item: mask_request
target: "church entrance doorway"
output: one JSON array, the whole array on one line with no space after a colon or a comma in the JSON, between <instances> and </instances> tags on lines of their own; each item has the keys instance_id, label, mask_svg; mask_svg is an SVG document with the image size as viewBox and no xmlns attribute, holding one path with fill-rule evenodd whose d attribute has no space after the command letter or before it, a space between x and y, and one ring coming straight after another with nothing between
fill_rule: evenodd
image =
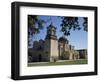
<instances>
[{"instance_id":1,"label":"church entrance doorway","mask_svg":"<svg viewBox=\"0 0 100 82\"><path fill-rule=\"evenodd\" d=\"M43 61L42 60L42 56L43 55L39 54L39 62Z\"/></svg>"}]
</instances>

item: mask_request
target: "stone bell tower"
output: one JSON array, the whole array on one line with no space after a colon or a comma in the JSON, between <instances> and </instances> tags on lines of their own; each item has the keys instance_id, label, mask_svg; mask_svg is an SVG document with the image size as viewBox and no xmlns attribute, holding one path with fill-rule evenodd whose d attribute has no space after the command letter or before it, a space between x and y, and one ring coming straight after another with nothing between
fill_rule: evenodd
<instances>
[{"instance_id":1,"label":"stone bell tower","mask_svg":"<svg viewBox=\"0 0 100 82\"><path fill-rule=\"evenodd\" d=\"M48 51L49 61L52 61L50 62L54 61L58 59L58 42L56 34L56 28L57 27L53 26L52 22L47 29L47 34L45 39L47 48L45 49Z\"/></svg>"}]
</instances>

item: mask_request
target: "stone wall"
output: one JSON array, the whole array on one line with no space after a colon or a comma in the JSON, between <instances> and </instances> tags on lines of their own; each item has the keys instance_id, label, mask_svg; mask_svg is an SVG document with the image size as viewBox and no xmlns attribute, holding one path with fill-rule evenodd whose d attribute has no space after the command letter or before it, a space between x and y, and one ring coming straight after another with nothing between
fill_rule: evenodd
<instances>
[{"instance_id":1,"label":"stone wall","mask_svg":"<svg viewBox=\"0 0 100 82\"><path fill-rule=\"evenodd\" d=\"M87 59L87 49L80 49L76 51L80 52L79 53L79 58L82 59Z\"/></svg>"}]
</instances>

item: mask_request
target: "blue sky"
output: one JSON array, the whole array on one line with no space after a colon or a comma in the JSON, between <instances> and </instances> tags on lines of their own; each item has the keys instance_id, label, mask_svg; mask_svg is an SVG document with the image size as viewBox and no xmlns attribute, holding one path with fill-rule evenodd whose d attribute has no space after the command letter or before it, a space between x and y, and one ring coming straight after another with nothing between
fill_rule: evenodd
<instances>
[{"instance_id":1,"label":"blue sky","mask_svg":"<svg viewBox=\"0 0 100 82\"><path fill-rule=\"evenodd\" d=\"M82 29L78 31L78 30L73 31L72 29L71 32L70 36L67 36L68 41L69 39L69 44L70 44L76 47L74 48L76 49L82 49L87 48L87 41L88 43L87 38L88 40L87 36L88 38L88 33L87 32L83 30L83 26L82 25L83 21L82 17L77 17L79 18L78 22L79 21L80 26ZM42 20L49 21L45 24L44 25L44 29L40 31L40 33L34 36L33 41L35 40L39 41L37 40L43 39L44 40L46 35L47 29L47 27L50 25L51 21L56 28L57 28L56 31L57 38L59 39L59 37L63 36L63 33L59 30L61 30L61 25L60 27L61 21L62 19L60 17L54 16L38 16L39 19L44 19Z\"/></svg>"}]
</instances>

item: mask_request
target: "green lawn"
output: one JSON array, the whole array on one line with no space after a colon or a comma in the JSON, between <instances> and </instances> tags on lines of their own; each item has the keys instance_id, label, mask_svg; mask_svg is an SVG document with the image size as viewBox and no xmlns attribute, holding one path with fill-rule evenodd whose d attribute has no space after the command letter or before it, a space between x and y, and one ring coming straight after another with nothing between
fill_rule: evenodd
<instances>
[{"instance_id":1,"label":"green lawn","mask_svg":"<svg viewBox=\"0 0 100 82\"><path fill-rule=\"evenodd\" d=\"M29 67L34 66L49 66L62 65L74 65L83 64L87 64L89 62L85 59L81 59L83 60L71 60L67 61L69 60L63 61L59 62L61 61L53 62L48 62L42 63L44 62L40 63L42 62L38 63L40 62L36 63L28 63L28 65Z\"/></svg>"}]
</instances>

